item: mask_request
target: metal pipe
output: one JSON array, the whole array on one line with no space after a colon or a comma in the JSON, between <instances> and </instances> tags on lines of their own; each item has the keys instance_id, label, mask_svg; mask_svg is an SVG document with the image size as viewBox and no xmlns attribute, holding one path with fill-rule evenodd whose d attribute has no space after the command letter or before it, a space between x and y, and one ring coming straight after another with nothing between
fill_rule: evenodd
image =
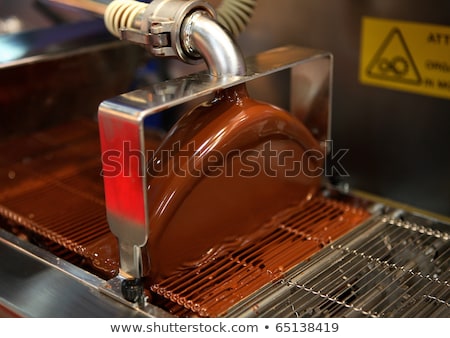
<instances>
[{"instance_id":1,"label":"metal pipe","mask_svg":"<svg viewBox=\"0 0 450 338\"><path fill-rule=\"evenodd\" d=\"M198 53L204 59L209 69L211 75L216 76L245 75L246 71L244 58L238 46L230 35L214 20L204 11L196 11L185 19L181 32L183 46L187 52L195 57Z\"/></svg>"}]
</instances>

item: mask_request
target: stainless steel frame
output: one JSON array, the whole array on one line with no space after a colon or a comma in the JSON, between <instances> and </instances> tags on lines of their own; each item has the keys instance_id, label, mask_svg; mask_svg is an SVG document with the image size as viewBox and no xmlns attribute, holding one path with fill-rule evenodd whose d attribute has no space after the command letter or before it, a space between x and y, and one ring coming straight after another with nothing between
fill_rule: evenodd
<instances>
[{"instance_id":1,"label":"stainless steel frame","mask_svg":"<svg viewBox=\"0 0 450 338\"><path fill-rule=\"evenodd\" d=\"M202 98L219 90L258 79L283 70L291 70L291 113L310 124L309 127L321 142L325 142L329 135L332 58L331 54L323 51L290 46L268 51L247 59L246 63L247 73L242 75L216 77L205 73L199 73L158 84L148 88L121 95L103 102L100 106L98 115L102 148L102 154L114 152L123 168L127 165L130 171L111 174L106 164L103 171L108 222L112 231L119 238L121 275L130 278L138 278L144 275L141 250L146 243L151 226L148 222L148 209L155 206L147 205L147 187L144 139L144 118L165 111L173 107ZM124 144L135 153L143 154L137 162L124 157ZM311 118L312 114L320 113L320 119Z\"/></svg>"},{"instance_id":2,"label":"stainless steel frame","mask_svg":"<svg viewBox=\"0 0 450 338\"><path fill-rule=\"evenodd\" d=\"M250 86L267 76L278 73L287 73L291 79L292 114L304 121L323 144L329 137L330 104L331 98L332 57L328 52L292 46L286 46L259 54L246 60L247 73L242 76L215 77L205 72L199 73L157 84L150 87L121 95L103 102L99 110L99 123L103 152L114 150L121 151L123 142L129 142L132 148L144 152L144 121L146 117L157 114L193 101L205 99L218 90L245 83ZM21 316L39 317L118 316L130 317L143 316L166 317L170 315L146 302L137 304L126 301L121 293L121 282L128 276L124 273L109 281L105 281L36 247L2 230L0 234L0 251L3 257L0 261L0 273L3 277L0 283L0 304ZM139 250L146 242L151 225L147 224L148 205L146 199L146 177L138 175L146 170L146 163L142 160L131 168L132 177L109 177L104 170L104 176L108 218L112 230L120 240L122 269L126 272L140 273L134 266L140 254ZM320 112L321 119L310 118ZM133 205L126 204L127 200L133 200Z\"/></svg>"}]
</instances>

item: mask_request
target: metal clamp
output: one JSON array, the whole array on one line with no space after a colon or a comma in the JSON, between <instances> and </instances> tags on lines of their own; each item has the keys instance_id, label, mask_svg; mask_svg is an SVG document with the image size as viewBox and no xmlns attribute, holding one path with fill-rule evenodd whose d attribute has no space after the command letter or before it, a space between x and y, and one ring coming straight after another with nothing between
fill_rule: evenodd
<instances>
[{"instance_id":1,"label":"metal clamp","mask_svg":"<svg viewBox=\"0 0 450 338\"><path fill-rule=\"evenodd\" d=\"M191 64L196 63L201 60L201 56L195 48L187 47L185 43L186 34L183 34L183 26L186 19L193 13L200 12L211 20L216 20L216 13L213 7L207 2L200 0L153 0L149 5L133 1L116 1L112 2L105 12L105 23L108 28L113 34L120 35L121 39L142 45L152 54L156 56L161 56L178 57L183 61Z\"/></svg>"}]
</instances>

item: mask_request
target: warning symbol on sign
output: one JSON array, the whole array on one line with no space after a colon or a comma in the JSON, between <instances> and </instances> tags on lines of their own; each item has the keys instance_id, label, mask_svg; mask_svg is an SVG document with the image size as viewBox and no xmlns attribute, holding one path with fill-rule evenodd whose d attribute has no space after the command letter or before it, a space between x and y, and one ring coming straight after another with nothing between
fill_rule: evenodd
<instances>
[{"instance_id":1,"label":"warning symbol on sign","mask_svg":"<svg viewBox=\"0 0 450 338\"><path fill-rule=\"evenodd\" d=\"M369 77L417 85L421 84L422 80L401 31L397 28L393 28L390 32L377 51L366 69L367 74Z\"/></svg>"}]
</instances>

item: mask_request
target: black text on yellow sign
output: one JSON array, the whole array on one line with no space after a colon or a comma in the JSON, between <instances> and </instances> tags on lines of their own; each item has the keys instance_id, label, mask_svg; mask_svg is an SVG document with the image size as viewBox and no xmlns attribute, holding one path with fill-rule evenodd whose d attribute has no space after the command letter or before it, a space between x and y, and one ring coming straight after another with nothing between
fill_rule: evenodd
<instances>
[{"instance_id":1,"label":"black text on yellow sign","mask_svg":"<svg viewBox=\"0 0 450 338\"><path fill-rule=\"evenodd\" d=\"M360 64L359 75L360 81L365 84L442 98L450 99L450 27L447 26L364 17L362 23Z\"/></svg>"}]
</instances>

